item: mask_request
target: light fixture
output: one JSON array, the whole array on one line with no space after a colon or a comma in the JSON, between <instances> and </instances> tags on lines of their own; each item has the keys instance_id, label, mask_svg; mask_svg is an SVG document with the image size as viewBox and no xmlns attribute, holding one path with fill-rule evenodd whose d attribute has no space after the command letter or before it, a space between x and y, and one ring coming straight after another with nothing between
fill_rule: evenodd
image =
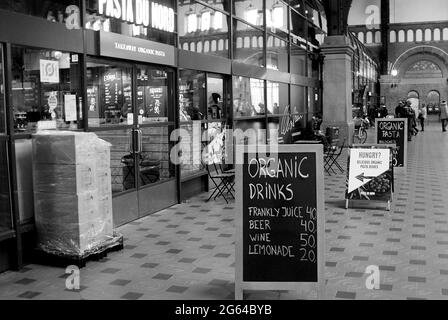
<instances>
[{"instance_id":1,"label":"light fixture","mask_svg":"<svg viewBox=\"0 0 448 320\"><path fill-rule=\"evenodd\" d=\"M398 75L398 71L395 69L394 68L391 72L391 74L394 78L395 77Z\"/></svg>"},{"instance_id":2,"label":"light fixture","mask_svg":"<svg viewBox=\"0 0 448 320\"><path fill-rule=\"evenodd\" d=\"M258 24L257 23L258 17L258 10L251 4L249 4L245 11L245 17L246 21L254 25Z\"/></svg>"}]
</instances>

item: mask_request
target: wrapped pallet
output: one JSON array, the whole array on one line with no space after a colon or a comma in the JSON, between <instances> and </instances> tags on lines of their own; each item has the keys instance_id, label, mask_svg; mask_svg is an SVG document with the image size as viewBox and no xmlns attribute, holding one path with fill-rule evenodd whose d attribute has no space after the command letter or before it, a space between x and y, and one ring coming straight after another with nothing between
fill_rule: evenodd
<instances>
[{"instance_id":1,"label":"wrapped pallet","mask_svg":"<svg viewBox=\"0 0 448 320\"><path fill-rule=\"evenodd\" d=\"M120 235L114 234L113 223L110 159L110 144L100 139L94 133L44 131L33 135L33 169L35 218L38 242L38 249L49 254L67 257L74 257L83 258L115 245L123 239Z\"/></svg>"}]
</instances>

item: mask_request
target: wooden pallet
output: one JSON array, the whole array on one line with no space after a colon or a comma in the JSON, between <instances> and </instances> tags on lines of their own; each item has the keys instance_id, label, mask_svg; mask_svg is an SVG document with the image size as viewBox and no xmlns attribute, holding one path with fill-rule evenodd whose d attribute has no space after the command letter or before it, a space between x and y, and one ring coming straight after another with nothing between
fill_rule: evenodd
<instances>
[{"instance_id":1,"label":"wooden pallet","mask_svg":"<svg viewBox=\"0 0 448 320\"><path fill-rule=\"evenodd\" d=\"M99 261L107 257L108 253L120 251L124 248L123 236L120 236L113 244L109 244L99 248L95 252L89 253L79 256L75 255L71 255L50 253L38 248L34 249L33 254L32 262L36 264L46 265L65 268L69 266L76 266L79 268L85 267L88 261Z\"/></svg>"}]
</instances>

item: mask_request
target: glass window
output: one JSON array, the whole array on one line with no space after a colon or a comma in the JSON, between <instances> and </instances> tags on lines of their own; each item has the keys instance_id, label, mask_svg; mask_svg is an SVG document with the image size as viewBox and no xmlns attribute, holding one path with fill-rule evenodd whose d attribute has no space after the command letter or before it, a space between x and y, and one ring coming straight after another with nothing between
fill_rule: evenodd
<instances>
[{"instance_id":1,"label":"glass window","mask_svg":"<svg viewBox=\"0 0 448 320\"><path fill-rule=\"evenodd\" d=\"M202 120L205 119L207 112L207 104L205 95L206 79L205 73L192 70L180 70L179 87L179 113L180 121Z\"/></svg>"},{"instance_id":2,"label":"glass window","mask_svg":"<svg viewBox=\"0 0 448 320\"><path fill-rule=\"evenodd\" d=\"M263 145L267 143L266 128L266 123L265 119L247 119L245 120L240 120L235 122L235 126L233 132L236 145L237 144L259 145Z\"/></svg>"},{"instance_id":3,"label":"glass window","mask_svg":"<svg viewBox=\"0 0 448 320\"><path fill-rule=\"evenodd\" d=\"M263 38L263 32L237 20L234 20L234 60L242 63L254 65L264 67L264 58L263 51L264 47ZM242 46L241 45L241 40L238 39L243 39Z\"/></svg>"},{"instance_id":4,"label":"glass window","mask_svg":"<svg viewBox=\"0 0 448 320\"><path fill-rule=\"evenodd\" d=\"M264 80L242 77L238 77L234 76L233 79L233 98L234 118L242 117L257 116L265 115L264 86Z\"/></svg>"},{"instance_id":5,"label":"glass window","mask_svg":"<svg viewBox=\"0 0 448 320\"><path fill-rule=\"evenodd\" d=\"M202 140L203 132L203 125L201 121L194 121L187 123L185 122L181 123L179 133L180 140L179 145L180 159L181 177L187 177L193 175L201 171L205 168L202 161L202 152L204 145L203 138Z\"/></svg>"},{"instance_id":6,"label":"glass window","mask_svg":"<svg viewBox=\"0 0 448 320\"><path fill-rule=\"evenodd\" d=\"M258 26L264 26L263 13L263 0L244 0L242 1L234 1L233 5L234 15L240 18L253 25Z\"/></svg>"},{"instance_id":7,"label":"glass window","mask_svg":"<svg viewBox=\"0 0 448 320\"><path fill-rule=\"evenodd\" d=\"M281 37L286 38L288 37L288 9L287 5L283 2L279 0L266 0L266 22L267 30Z\"/></svg>"},{"instance_id":8,"label":"glass window","mask_svg":"<svg viewBox=\"0 0 448 320\"><path fill-rule=\"evenodd\" d=\"M169 157L171 148L170 135L173 128L172 126L158 126L154 127L149 127L141 128L142 132L142 148L141 157L139 161L139 173L140 185L146 185L170 179L175 177L175 168Z\"/></svg>"},{"instance_id":9,"label":"glass window","mask_svg":"<svg viewBox=\"0 0 448 320\"><path fill-rule=\"evenodd\" d=\"M0 48L0 133L4 133L5 131L6 126L5 105L5 99L4 101L5 95L4 88L4 84L3 59L3 50L1 46Z\"/></svg>"},{"instance_id":10,"label":"glass window","mask_svg":"<svg viewBox=\"0 0 448 320\"><path fill-rule=\"evenodd\" d=\"M11 230L12 228L11 210L10 205L9 179L8 170L9 166L7 160L7 144L5 140L0 140L0 233Z\"/></svg>"},{"instance_id":11,"label":"glass window","mask_svg":"<svg viewBox=\"0 0 448 320\"><path fill-rule=\"evenodd\" d=\"M293 10L291 10L291 14L290 18L291 28L290 26L291 32L291 40L294 44L299 45L305 45L306 41L306 28L307 24L305 19L296 12Z\"/></svg>"},{"instance_id":12,"label":"glass window","mask_svg":"<svg viewBox=\"0 0 448 320\"><path fill-rule=\"evenodd\" d=\"M232 1L233 0L215 0L213 1L205 1L203 2L207 2L208 5L214 8L228 12L230 12L230 5ZM191 1L189 0L183 0L184 2ZM181 3L182 1L182 0L180 1Z\"/></svg>"},{"instance_id":13,"label":"glass window","mask_svg":"<svg viewBox=\"0 0 448 320\"><path fill-rule=\"evenodd\" d=\"M0 9L8 10L38 17L43 18L49 21L61 23L65 23L67 18L71 14L75 11L79 14L80 0L44 0L40 1L30 0L2 0L0 3Z\"/></svg>"},{"instance_id":14,"label":"glass window","mask_svg":"<svg viewBox=\"0 0 448 320\"><path fill-rule=\"evenodd\" d=\"M89 127L127 125L134 125L134 118L132 100L132 68L120 66L113 62L103 62L89 59L87 63L87 98L89 122Z\"/></svg>"},{"instance_id":15,"label":"glass window","mask_svg":"<svg viewBox=\"0 0 448 320\"><path fill-rule=\"evenodd\" d=\"M289 5L290 3L291 8L299 12L303 15L305 15L305 7L303 1L304 0L289 0Z\"/></svg>"},{"instance_id":16,"label":"glass window","mask_svg":"<svg viewBox=\"0 0 448 320\"><path fill-rule=\"evenodd\" d=\"M289 53L289 49L288 44L286 41L268 34L267 41L267 68L269 69L276 70L284 72L288 72Z\"/></svg>"},{"instance_id":17,"label":"glass window","mask_svg":"<svg viewBox=\"0 0 448 320\"><path fill-rule=\"evenodd\" d=\"M120 4L123 2L111 1L86 0L87 12L85 28L97 31L101 30L107 32L111 32L120 34L168 44L172 45L176 45L177 19L177 14L176 9L177 5L175 0L158 0L157 2L143 1L127 1L127 7L121 6L117 7L116 3ZM136 9L137 4L142 5L141 10Z\"/></svg>"},{"instance_id":18,"label":"glass window","mask_svg":"<svg viewBox=\"0 0 448 320\"><path fill-rule=\"evenodd\" d=\"M131 129L127 130L116 130L95 132L98 137L112 144L110 158L111 172L111 181L113 194L119 193L128 190L136 188L135 177L135 161L134 155L131 151L132 143Z\"/></svg>"},{"instance_id":19,"label":"glass window","mask_svg":"<svg viewBox=\"0 0 448 320\"><path fill-rule=\"evenodd\" d=\"M228 50L223 45L218 47L217 42L228 40L228 17L223 13L193 2L187 3L183 2L179 7L179 13L178 17L179 23L179 46L183 49L185 44L192 41L199 42L204 49L204 53L214 55L225 57L229 57ZM195 51L193 47L191 50Z\"/></svg>"},{"instance_id":20,"label":"glass window","mask_svg":"<svg viewBox=\"0 0 448 320\"><path fill-rule=\"evenodd\" d=\"M208 99L207 104L208 102L207 109L207 119L209 120L226 119L227 115L227 110L226 105L224 99L225 99L224 88L224 78L217 76L209 75L207 79L207 95Z\"/></svg>"},{"instance_id":21,"label":"glass window","mask_svg":"<svg viewBox=\"0 0 448 320\"><path fill-rule=\"evenodd\" d=\"M82 129L82 114L80 82L80 73L79 55L55 50L41 50L12 46L12 107L14 118L14 126L15 132L35 132L37 128L44 129Z\"/></svg>"},{"instance_id":22,"label":"glass window","mask_svg":"<svg viewBox=\"0 0 448 320\"><path fill-rule=\"evenodd\" d=\"M306 51L301 47L295 46L291 46L291 58L290 56L291 61L290 68L291 68L290 72L294 74L296 74L304 76L306 75Z\"/></svg>"},{"instance_id":23,"label":"glass window","mask_svg":"<svg viewBox=\"0 0 448 320\"><path fill-rule=\"evenodd\" d=\"M275 82L267 81L267 109L268 115L281 115L289 113L289 88L288 84L281 83Z\"/></svg>"},{"instance_id":24,"label":"glass window","mask_svg":"<svg viewBox=\"0 0 448 320\"><path fill-rule=\"evenodd\" d=\"M291 85L291 114L306 114L307 112L305 87L293 85Z\"/></svg>"},{"instance_id":25,"label":"glass window","mask_svg":"<svg viewBox=\"0 0 448 320\"><path fill-rule=\"evenodd\" d=\"M172 73L170 72L152 67L139 67L137 70L137 102L138 122L141 124L159 122L173 121L172 114L172 102L169 98L169 77L172 77Z\"/></svg>"}]
</instances>

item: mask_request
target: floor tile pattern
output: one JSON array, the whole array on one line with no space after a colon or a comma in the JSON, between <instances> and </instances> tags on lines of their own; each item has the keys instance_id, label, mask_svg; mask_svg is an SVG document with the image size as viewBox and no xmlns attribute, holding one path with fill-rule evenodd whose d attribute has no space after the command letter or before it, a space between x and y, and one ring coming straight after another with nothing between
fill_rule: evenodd
<instances>
[{"instance_id":1,"label":"floor tile pattern","mask_svg":"<svg viewBox=\"0 0 448 320\"><path fill-rule=\"evenodd\" d=\"M410 144L407 170L396 175L396 190L391 212L386 212L384 204L368 204L363 207L346 210L344 206L345 173L325 177L326 253L325 269L326 299L448 299L448 155L448 134L443 134L437 123L433 123ZM222 200L206 203L207 193L186 202L122 227L117 230L125 236L125 249L108 255L107 259L96 262L89 262L81 271L81 289L72 291L65 288L66 276L63 269L37 265L28 265L19 272L6 272L0 275L0 299L122 299L126 300L151 299L234 299L234 204L227 204ZM281 291L277 292L246 292L245 299L313 299L315 295ZM378 290L366 289L366 268L371 265L378 266L380 273L380 286ZM346 154L340 164L346 167ZM374 136L370 130L369 140Z\"/></svg>"}]
</instances>

